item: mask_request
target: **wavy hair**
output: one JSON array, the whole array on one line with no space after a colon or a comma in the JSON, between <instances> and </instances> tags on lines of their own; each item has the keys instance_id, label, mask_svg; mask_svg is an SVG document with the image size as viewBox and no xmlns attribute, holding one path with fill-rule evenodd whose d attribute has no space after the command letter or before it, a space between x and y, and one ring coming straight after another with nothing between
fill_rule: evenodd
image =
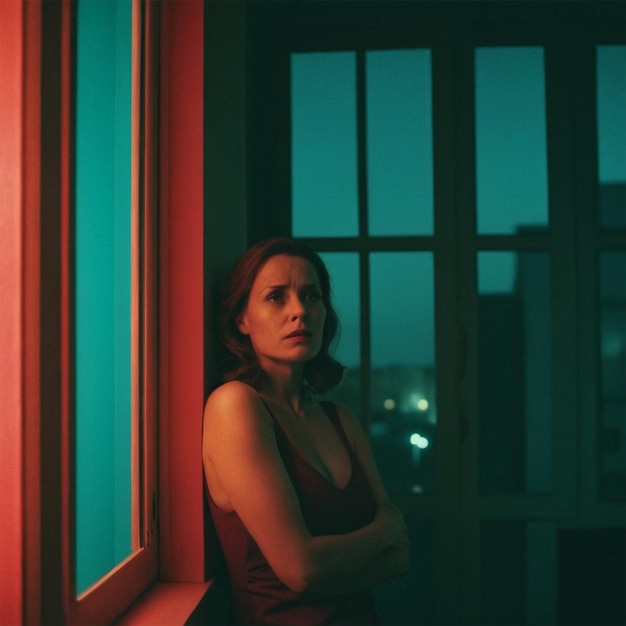
<instances>
[{"instance_id":1,"label":"wavy hair","mask_svg":"<svg viewBox=\"0 0 626 626\"><path fill-rule=\"evenodd\" d=\"M302 258L310 262L316 270L322 293L322 300L326 309L326 318L320 350L314 358L304 364L304 381L305 389L312 393L322 393L336 386L341 381L345 368L329 354L330 347L339 330L339 320L331 302L331 291L329 274L323 261L317 253L309 246L289 238L280 237L262 241L251 247L240 257L231 270L224 286L218 317L219 331L223 345L227 351L223 360L223 381L242 380L261 392L267 384L267 376L260 366L248 336L241 333L237 327L237 319L246 307L252 286L261 267L273 256L282 255Z\"/></svg>"}]
</instances>

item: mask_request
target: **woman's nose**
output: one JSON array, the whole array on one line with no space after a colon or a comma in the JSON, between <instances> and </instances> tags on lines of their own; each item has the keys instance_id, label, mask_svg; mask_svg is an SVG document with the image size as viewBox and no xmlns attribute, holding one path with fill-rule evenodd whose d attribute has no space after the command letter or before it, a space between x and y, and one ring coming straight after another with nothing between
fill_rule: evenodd
<instances>
[{"instance_id":1,"label":"woman's nose","mask_svg":"<svg viewBox=\"0 0 626 626\"><path fill-rule=\"evenodd\" d=\"M299 319L297 318L304 319L306 316L306 308L303 302L298 298L294 298L293 302L293 306L291 314L292 314L292 319Z\"/></svg>"}]
</instances>

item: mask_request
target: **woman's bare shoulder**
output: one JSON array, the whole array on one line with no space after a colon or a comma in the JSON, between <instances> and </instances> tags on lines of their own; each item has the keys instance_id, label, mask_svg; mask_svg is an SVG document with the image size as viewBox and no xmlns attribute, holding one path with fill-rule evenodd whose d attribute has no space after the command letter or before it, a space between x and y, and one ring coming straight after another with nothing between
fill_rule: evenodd
<instances>
[{"instance_id":1,"label":"woman's bare shoulder","mask_svg":"<svg viewBox=\"0 0 626 626\"><path fill-rule=\"evenodd\" d=\"M207 407L218 410L222 407L231 407L234 405L258 405L260 401L257 391L247 384L241 381L233 380L224 383L217 387L209 396L206 403Z\"/></svg>"},{"instance_id":2,"label":"woman's bare shoulder","mask_svg":"<svg viewBox=\"0 0 626 626\"><path fill-rule=\"evenodd\" d=\"M245 383L236 380L224 383L215 389L209 396L206 402L204 412L204 424L205 430L231 430L240 427L252 431L266 424L268 416L267 411L257 391Z\"/></svg>"}]
</instances>

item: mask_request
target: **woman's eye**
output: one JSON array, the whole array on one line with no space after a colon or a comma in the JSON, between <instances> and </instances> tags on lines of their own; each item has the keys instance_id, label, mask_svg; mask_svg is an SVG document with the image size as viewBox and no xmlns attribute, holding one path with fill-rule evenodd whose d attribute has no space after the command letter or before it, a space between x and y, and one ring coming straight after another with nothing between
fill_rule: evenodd
<instances>
[{"instance_id":1,"label":"woman's eye","mask_svg":"<svg viewBox=\"0 0 626 626\"><path fill-rule=\"evenodd\" d=\"M307 301L312 302L316 302L320 300L321 298L321 294L317 292L311 291L313 292L308 292L305 297L306 297Z\"/></svg>"},{"instance_id":2,"label":"woman's eye","mask_svg":"<svg viewBox=\"0 0 626 626\"><path fill-rule=\"evenodd\" d=\"M279 302L283 300L283 294L280 292L273 292L268 296L268 300L275 302Z\"/></svg>"}]
</instances>

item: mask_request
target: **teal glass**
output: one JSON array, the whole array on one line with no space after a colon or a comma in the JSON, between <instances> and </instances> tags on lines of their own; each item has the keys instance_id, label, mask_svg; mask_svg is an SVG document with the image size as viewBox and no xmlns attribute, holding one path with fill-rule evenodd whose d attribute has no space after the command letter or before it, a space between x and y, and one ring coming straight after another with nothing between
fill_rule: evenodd
<instances>
[{"instance_id":1,"label":"teal glass","mask_svg":"<svg viewBox=\"0 0 626 626\"><path fill-rule=\"evenodd\" d=\"M357 137L356 114L356 54L351 52L318 52L291 54L291 99L292 235L298 237L319 237L356 236L358 232Z\"/></svg>"},{"instance_id":2,"label":"teal glass","mask_svg":"<svg viewBox=\"0 0 626 626\"><path fill-rule=\"evenodd\" d=\"M478 390L479 407L478 452L479 487L482 494L552 493L553 485L553 407L550 254L541 252L481 252L478 256Z\"/></svg>"},{"instance_id":3,"label":"teal glass","mask_svg":"<svg viewBox=\"0 0 626 626\"><path fill-rule=\"evenodd\" d=\"M358 366L360 362L360 340L361 328L359 274L359 261L358 254L341 252L337 253L326 252L320 254L330 275L331 283L331 294L333 306L340 320L340 331L336 340L334 355L341 363L350 368Z\"/></svg>"},{"instance_id":4,"label":"teal glass","mask_svg":"<svg viewBox=\"0 0 626 626\"><path fill-rule=\"evenodd\" d=\"M80 0L76 6L75 161L75 266L74 316L75 320L75 466L76 592L80 594L132 553L131 518L131 404L132 400L131 361L131 146L132 4L130 0Z\"/></svg>"},{"instance_id":5,"label":"teal glass","mask_svg":"<svg viewBox=\"0 0 626 626\"><path fill-rule=\"evenodd\" d=\"M437 442L437 416L435 371L434 278L433 254L429 252L382 252L370 254L371 362L371 425L372 441L386 485L395 493L415 493L432 492L435 488L435 458Z\"/></svg>"},{"instance_id":6,"label":"teal glass","mask_svg":"<svg viewBox=\"0 0 626 626\"><path fill-rule=\"evenodd\" d=\"M543 49L538 47L496 47L475 49L476 208L478 232L482 234L514 234L523 230L545 230L548 225L548 195L544 60Z\"/></svg>"},{"instance_id":7,"label":"teal glass","mask_svg":"<svg viewBox=\"0 0 626 626\"><path fill-rule=\"evenodd\" d=\"M425 49L407 49L402 50L370 51L366 53L367 172L369 234L373 236L433 235L434 221L432 99L431 52Z\"/></svg>"},{"instance_id":8,"label":"teal glass","mask_svg":"<svg viewBox=\"0 0 626 626\"><path fill-rule=\"evenodd\" d=\"M331 349L331 354L346 368L341 384L329 393L329 398L349 408L354 415L362 419L361 396L362 383L361 368L361 331L359 254L355 253L336 252L338 253L325 252L320 254L329 272L331 281L331 295L333 306L339 318L340 326L336 340Z\"/></svg>"},{"instance_id":9,"label":"teal glass","mask_svg":"<svg viewBox=\"0 0 626 626\"><path fill-rule=\"evenodd\" d=\"M598 169L599 187L598 191L599 219L600 226L605 229L623 229L626 225L626 46L598 46L597 51L597 83Z\"/></svg>"}]
</instances>

